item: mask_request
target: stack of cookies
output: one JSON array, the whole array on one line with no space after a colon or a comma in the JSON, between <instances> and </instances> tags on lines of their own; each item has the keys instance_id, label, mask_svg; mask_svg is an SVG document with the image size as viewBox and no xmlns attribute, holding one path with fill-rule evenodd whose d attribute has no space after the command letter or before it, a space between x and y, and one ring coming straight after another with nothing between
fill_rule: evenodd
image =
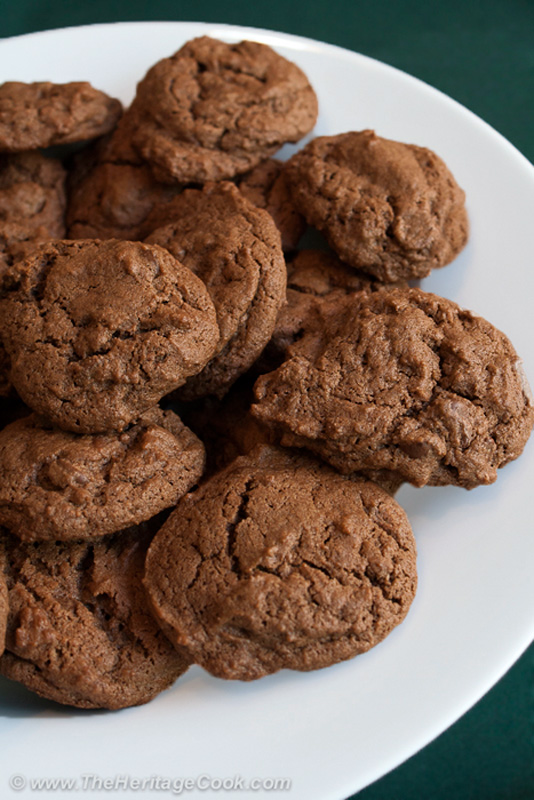
<instances>
[{"instance_id":1,"label":"stack of cookies","mask_svg":"<svg viewBox=\"0 0 534 800\"><path fill-rule=\"evenodd\" d=\"M472 487L495 481L498 469L520 455L534 425L534 405L517 355L507 337L482 318L415 286L415 282L452 261L468 241L464 194L442 160L427 148L386 140L367 130L312 139L284 164L273 157L281 146L310 134L318 115L317 99L303 71L266 46L249 41L231 45L202 36L150 68L128 109L87 84L11 83L0 86L0 392L0 634L0 672L47 698L82 708L119 708L149 701L195 663L219 678L253 680L281 669L313 670L353 657L381 642L405 617L417 590L416 547L408 518L393 496L401 484ZM302 248L302 236L311 226L323 236L321 249Z\"/></svg>"}]
</instances>

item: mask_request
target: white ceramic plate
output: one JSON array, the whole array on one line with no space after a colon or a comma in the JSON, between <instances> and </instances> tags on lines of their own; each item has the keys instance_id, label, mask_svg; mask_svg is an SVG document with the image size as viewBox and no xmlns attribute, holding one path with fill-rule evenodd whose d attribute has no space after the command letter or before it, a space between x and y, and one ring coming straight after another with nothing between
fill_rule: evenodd
<instances>
[{"instance_id":1,"label":"white ceramic plate","mask_svg":"<svg viewBox=\"0 0 534 800\"><path fill-rule=\"evenodd\" d=\"M217 780L266 779L264 790L243 791L238 780L231 797L288 796L295 800L339 800L367 785L413 754L458 718L496 682L534 638L534 542L531 507L534 447L531 441L521 459L503 469L496 484L469 492L459 489L403 489L398 498L408 513L418 541L420 583L417 597L405 622L374 650L349 662L311 674L283 672L252 684L228 683L210 678L196 667L148 706L111 713L75 712L32 697L14 683L0 683L3 775L77 778L79 789L98 790L98 779L118 779L105 792L105 797L135 795L158 798L172 793L163 779L204 778L196 789L184 789L185 796L222 797ZM532 301L534 289L531 248L534 169L508 142L467 110L422 82L368 58L329 45L273 32L209 24L155 23L122 23L40 33L0 42L0 80L87 80L128 102L138 81L153 62L176 51L187 39L204 34L230 41L252 38L270 45L305 69L319 96L321 113L315 134L332 134L353 129L373 128L383 136L430 147L444 158L467 193L471 227L471 242L456 262L426 279L424 286L482 314L508 334L525 363L527 374L534 380ZM291 790L271 790L275 778L290 778ZM128 779L145 780L145 789L124 788ZM28 785L15 796L35 796Z\"/></svg>"}]
</instances>

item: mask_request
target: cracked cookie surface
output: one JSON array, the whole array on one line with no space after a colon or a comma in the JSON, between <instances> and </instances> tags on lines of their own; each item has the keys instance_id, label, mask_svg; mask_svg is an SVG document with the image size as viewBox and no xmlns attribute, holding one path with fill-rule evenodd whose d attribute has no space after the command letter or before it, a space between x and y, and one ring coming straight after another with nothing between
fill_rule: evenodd
<instances>
[{"instance_id":1,"label":"cracked cookie surface","mask_svg":"<svg viewBox=\"0 0 534 800\"><path fill-rule=\"evenodd\" d=\"M153 610L170 639L191 654L193 660L218 677L251 680L284 668L307 670L321 668L364 652L382 640L405 617L416 590L416 555L413 534L402 508L384 491L371 481L353 481L312 460L267 447L238 459L183 500L157 534L147 554L145 582Z\"/></svg>"},{"instance_id":2,"label":"cracked cookie surface","mask_svg":"<svg viewBox=\"0 0 534 800\"><path fill-rule=\"evenodd\" d=\"M257 403L251 407L256 417L277 431L283 444L311 449L342 472L389 469L416 486L453 484L469 488L495 481L498 468L519 456L533 428L534 412L532 397L517 354L507 337L488 322L451 301L417 289L385 289L371 294L363 292L339 301L322 329L315 329L290 348L286 361L276 370L259 378L255 385Z\"/></svg>"},{"instance_id":3,"label":"cracked cookie surface","mask_svg":"<svg viewBox=\"0 0 534 800\"><path fill-rule=\"evenodd\" d=\"M204 468L205 456L203 444L180 420L173 412L154 408L144 414L137 423L120 434L79 435L53 428L35 414L24 417L0 431L0 523L25 541L58 540L85 540L106 535L145 521L173 505L199 480Z\"/></svg>"},{"instance_id":4,"label":"cracked cookie surface","mask_svg":"<svg viewBox=\"0 0 534 800\"><path fill-rule=\"evenodd\" d=\"M202 281L162 248L134 242L80 240L76 241L55 241L38 246L29 258L17 262L0 276L2 329L6 350L11 360L11 381L29 407L44 415L60 428L85 433L121 430L204 366L217 346L219 335L213 304Z\"/></svg>"},{"instance_id":5,"label":"cracked cookie surface","mask_svg":"<svg viewBox=\"0 0 534 800\"><path fill-rule=\"evenodd\" d=\"M0 152L17 152L81 141L103 135L113 129L122 114L122 105L119 101L96 89L86 82L74 82L63 84L47 82L24 83L20 82L7 82L0 85Z\"/></svg>"},{"instance_id":6,"label":"cracked cookie surface","mask_svg":"<svg viewBox=\"0 0 534 800\"><path fill-rule=\"evenodd\" d=\"M234 381L250 367L271 337L279 310L285 298L286 271L279 233L270 215L247 200L233 184L224 182L205 186L203 190L188 189L154 213L164 225L147 237L146 242L164 247L204 282L215 306L220 333L217 352L202 372L190 378L179 391L179 398L189 400L209 394L222 396Z\"/></svg>"},{"instance_id":7,"label":"cracked cookie surface","mask_svg":"<svg viewBox=\"0 0 534 800\"><path fill-rule=\"evenodd\" d=\"M138 85L134 103L138 119L132 140L144 159L150 163L158 180L199 183L230 178L254 168L259 162L272 155L285 143L298 141L314 126L317 115L317 98L304 73L294 64L263 44L247 41L231 45L205 36L187 42L175 55L156 63Z\"/></svg>"},{"instance_id":8,"label":"cracked cookie surface","mask_svg":"<svg viewBox=\"0 0 534 800\"><path fill-rule=\"evenodd\" d=\"M0 660L0 673L21 683L43 697L80 708L103 708L116 709L147 702L167 687L188 668L190 661L167 641L149 611L141 582L145 554L151 535L148 525L119 533L95 543L63 542L21 543L6 533L1 534L8 561L9 614L7 628L6 651Z\"/></svg>"},{"instance_id":9,"label":"cracked cookie surface","mask_svg":"<svg viewBox=\"0 0 534 800\"><path fill-rule=\"evenodd\" d=\"M431 150L378 137L372 130L315 138L287 162L286 170L295 206L311 224L323 233L335 251L343 261L386 282L425 277L432 269L444 266L454 259L467 242L468 222L464 203L465 195L442 160Z\"/></svg>"}]
</instances>

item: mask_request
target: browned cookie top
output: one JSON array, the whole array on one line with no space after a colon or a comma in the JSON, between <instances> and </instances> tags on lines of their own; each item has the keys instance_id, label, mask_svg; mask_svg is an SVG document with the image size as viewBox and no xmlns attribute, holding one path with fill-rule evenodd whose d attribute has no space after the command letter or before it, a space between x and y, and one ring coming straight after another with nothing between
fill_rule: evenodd
<instances>
[{"instance_id":1,"label":"browned cookie top","mask_svg":"<svg viewBox=\"0 0 534 800\"><path fill-rule=\"evenodd\" d=\"M64 84L56 84L49 82L26 83L18 82L6 82L0 86L0 152L18 152L85 140L105 134L115 126L122 112L122 107L119 101L94 88L88 82L75 82Z\"/></svg>"},{"instance_id":2,"label":"browned cookie top","mask_svg":"<svg viewBox=\"0 0 534 800\"><path fill-rule=\"evenodd\" d=\"M6 534L4 538L8 561L9 613L6 652L0 661L0 672L7 677L17 680L44 697L81 708L106 708L115 709L147 702L172 683L189 665L189 660L177 652L165 638L148 609L141 581L146 550L150 537L147 530L135 528L103 539L96 543L60 543L46 542L23 544Z\"/></svg>"},{"instance_id":3,"label":"browned cookie top","mask_svg":"<svg viewBox=\"0 0 534 800\"><path fill-rule=\"evenodd\" d=\"M214 307L203 282L161 247L134 242L81 240L52 242L38 246L31 257L17 262L5 272L1 281L0 313L5 347L11 360L11 380L22 398L31 408L47 417L58 427L76 432L89 433L121 430L205 365L215 350L219 336Z\"/></svg>"},{"instance_id":4,"label":"browned cookie top","mask_svg":"<svg viewBox=\"0 0 534 800\"><path fill-rule=\"evenodd\" d=\"M54 429L35 413L17 421L0 431L0 522L23 540L79 540L100 537L147 520L166 508L173 506L198 480L203 473L205 457L203 445L173 412L154 408L144 414L138 422L120 434L80 435Z\"/></svg>"},{"instance_id":5,"label":"browned cookie top","mask_svg":"<svg viewBox=\"0 0 534 800\"><path fill-rule=\"evenodd\" d=\"M265 45L247 41L236 44L229 44L202 36L187 43L175 54L155 64L138 86L135 104L140 113L144 111L144 118L139 122L133 140L141 154L153 166L157 179L184 182L202 182L229 178L247 171L280 148L286 142L297 142L314 126L317 115L317 98L304 73L295 65Z\"/></svg>"},{"instance_id":6,"label":"browned cookie top","mask_svg":"<svg viewBox=\"0 0 534 800\"><path fill-rule=\"evenodd\" d=\"M258 418L281 433L284 444L310 448L343 472L377 469L391 469L416 486L453 484L469 488L496 480L497 469L520 455L534 424L534 406L517 354L506 336L485 320L449 301L418 289L386 289L373 293L361 292L339 301L323 330L315 330L293 345L285 363L275 371L259 378L255 388L258 403L251 408Z\"/></svg>"},{"instance_id":7,"label":"browned cookie top","mask_svg":"<svg viewBox=\"0 0 534 800\"><path fill-rule=\"evenodd\" d=\"M184 499L157 534L147 554L145 581L152 608L170 639L190 653L194 661L218 677L252 680L284 668L307 670L321 668L364 652L382 640L405 617L416 590L415 544L408 520L396 502L373 482L353 482L318 463L265 448L235 462Z\"/></svg>"},{"instance_id":8,"label":"browned cookie top","mask_svg":"<svg viewBox=\"0 0 534 800\"><path fill-rule=\"evenodd\" d=\"M279 233L270 215L247 200L233 184L225 182L206 186L203 190L188 189L161 208L155 214L163 224L147 238L147 242L163 246L204 281L215 305L220 332L218 352L201 373L189 379L179 394L185 400L208 394L223 395L238 376L249 368L270 338L285 294L286 273Z\"/></svg>"},{"instance_id":9,"label":"browned cookie top","mask_svg":"<svg viewBox=\"0 0 534 800\"><path fill-rule=\"evenodd\" d=\"M238 183L239 188L243 195L255 205L268 211L280 231L283 251L291 251L296 247L306 228L305 220L295 208L283 163L275 159L267 159L241 178Z\"/></svg>"},{"instance_id":10,"label":"browned cookie top","mask_svg":"<svg viewBox=\"0 0 534 800\"><path fill-rule=\"evenodd\" d=\"M321 231L342 260L375 276L383 282L425 277L434 268L446 265L459 253L467 241L468 223L464 203L465 195L442 160L429 149L380 138L372 130L316 138L292 157L286 167L294 201L309 223Z\"/></svg>"}]
</instances>

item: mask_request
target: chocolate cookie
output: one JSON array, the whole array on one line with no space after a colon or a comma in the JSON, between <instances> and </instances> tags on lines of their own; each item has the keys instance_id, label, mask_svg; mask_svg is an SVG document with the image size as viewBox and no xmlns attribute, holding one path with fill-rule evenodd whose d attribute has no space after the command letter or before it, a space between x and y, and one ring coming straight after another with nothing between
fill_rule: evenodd
<instances>
[{"instance_id":1,"label":"chocolate cookie","mask_svg":"<svg viewBox=\"0 0 534 800\"><path fill-rule=\"evenodd\" d=\"M151 231L152 227L146 224L146 219L157 204L168 202L181 188L157 182L153 176L151 169L145 164L133 164L113 162L103 162L98 164L81 179L72 183L69 195L67 214L68 238L85 238L143 240Z\"/></svg>"},{"instance_id":2,"label":"chocolate cookie","mask_svg":"<svg viewBox=\"0 0 534 800\"><path fill-rule=\"evenodd\" d=\"M454 259L467 242L468 222L464 203L465 195L442 160L429 149L380 138L371 130L316 138L288 161L286 168L294 202L309 223L322 232L342 260L386 282L425 277L432 269L444 266Z\"/></svg>"},{"instance_id":3,"label":"chocolate cookie","mask_svg":"<svg viewBox=\"0 0 534 800\"><path fill-rule=\"evenodd\" d=\"M165 247L204 282L215 305L220 333L219 347L214 357L201 373L189 379L179 392L180 399L190 400L208 394L222 396L233 382L250 367L271 337L278 312L284 300L286 273L279 233L270 215L247 200L232 183L209 184L202 190L188 189L159 210L159 220L170 224L156 230L147 238L147 242Z\"/></svg>"},{"instance_id":4,"label":"chocolate cookie","mask_svg":"<svg viewBox=\"0 0 534 800\"><path fill-rule=\"evenodd\" d=\"M230 178L248 171L273 154L286 142L296 142L313 128L317 115L317 98L304 73L295 65L265 45L247 41L236 44L228 44L205 36L188 42L174 55L156 63L138 85L135 103L140 119L132 140L143 158L151 164L157 180L200 183Z\"/></svg>"},{"instance_id":5,"label":"chocolate cookie","mask_svg":"<svg viewBox=\"0 0 534 800\"><path fill-rule=\"evenodd\" d=\"M416 552L412 532L404 512L388 494L370 481L354 482L309 459L291 457L266 447L250 457L241 458L183 499L156 536L147 554L145 582L151 605L169 639L190 653L194 661L218 677L251 680L284 668L309 670L321 668L364 652L382 640L405 616L416 591Z\"/></svg>"},{"instance_id":6,"label":"chocolate cookie","mask_svg":"<svg viewBox=\"0 0 534 800\"><path fill-rule=\"evenodd\" d=\"M139 103L135 99L125 111L112 133L95 142L90 146L95 149L99 163L117 163L135 165L142 165L146 163L135 147L133 141L136 131L144 118L144 112Z\"/></svg>"},{"instance_id":7,"label":"chocolate cookie","mask_svg":"<svg viewBox=\"0 0 534 800\"><path fill-rule=\"evenodd\" d=\"M255 205L268 211L280 232L283 251L290 251L295 249L306 228L306 223L303 217L296 209L292 199L286 173L283 168L283 163L275 159L269 159L262 162L238 181L238 186L243 195Z\"/></svg>"},{"instance_id":8,"label":"chocolate cookie","mask_svg":"<svg viewBox=\"0 0 534 800\"><path fill-rule=\"evenodd\" d=\"M5 533L4 538L8 559L9 612L6 651L0 661L0 673L20 682L41 696L76 707L117 709L147 702L167 687L186 670L190 662L167 641L149 612L141 581L146 550L150 539L148 529L131 529L95 543L58 543L46 542L22 544Z\"/></svg>"},{"instance_id":9,"label":"chocolate cookie","mask_svg":"<svg viewBox=\"0 0 534 800\"><path fill-rule=\"evenodd\" d=\"M299 251L287 260L288 288L293 292L297 292L301 295L305 294L318 298L343 296L361 291L376 291L385 287L407 286L407 282L399 281L386 284L363 272L354 269L342 261L331 251L307 248Z\"/></svg>"},{"instance_id":10,"label":"chocolate cookie","mask_svg":"<svg viewBox=\"0 0 534 800\"><path fill-rule=\"evenodd\" d=\"M203 445L173 412L154 408L144 414L137 423L120 434L96 435L79 435L54 429L34 413L0 430L0 522L23 540L83 540L103 536L150 519L164 509L172 506L199 480L204 468L205 455Z\"/></svg>"},{"instance_id":11,"label":"chocolate cookie","mask_svg":"<svg viewBox=\"0 0 534 800\"><path fill-rule=\"evenodd\" d=\"M95 89L88 82L75 82L64 84L56 84L49 82L26 83L18 82L6 82L0 86L0 151L13 153L86 140L103 135L115 126L122 112L121 102Z\"/></svg>"},{"instance_id":12,"label":"chocolate cookie","mask_svg":"<svg viewBox=\"0 0 534 800\"><path fill-rule=\"evenodd\" d=\"M453 484L469 488L495 481L498 469L521 454L534 422L534 404L518 357L507 337L488 322L450 301L416 289L386 289L374 293L362 292L340 300L322 330L315 330L293 345L285 363L275 371L259 378L255 386L257 404L251 408L256 417L279 432L285 445L309 448L343 472L389 469L416 486Z\"/></svg>"},{"instance_id":13,"label":"chocolate cookie","mask_svg":"<svg viewBox=\"0 0 534 800\"><path fill-rule=\"evenodd\" d=\"M65 231L65 218L66 194L65 189L66 173L59 160L45 157L36 151L11 155L0 155L0 275L16 260L25 256L31 251L35 243L64 235ZM9 375L9 358L0 340L0 397L7 397L13 392Z\"/></svg>"},{"instance_id":14,"label":"chocolate cookie","mask_svg":"<svg viewBox=\"0 0 534 800\"><path fill-rule=\"evenodd\" d=\"M80 240L52 242L38 246L31 257L17 262L5 272L0 282L2 297L0 305L4 343L11 362L11 380L23 400L34 410L42 414L60 428L82 433L97 433L123 429L170 391L175 389L203 368L215 350L219 335L213 306L203 282L162 248L133 242Z\"/></svg>"},{"instance_id":15,"label":"chocolate cookie","mask_svg":"<svg viewBox=\"0 0 534 800\"><path fill-rule=\"evenodd\" d=\"M280 310L273 335L256 366L259 372L271 371L281 364L289 347L307 333L324 326L324 319L330 312L331 305L336 303L338 299L359 291L375 291L385 286L390 287L398 284L384 284L342 262L331 252L312 249L305 249L298 252L294 257L287 260L287 283L286 302ZM407 285L399 281L399 285Z\"/></svg>"},{"instance_id":16,"label":"chocolate cookie","mask_svg":"<svg viewBox=\"0 0 534 800\"><path fill-rule=\"evenodd\" d=\"M191 406L185 411L187 423L204 443L207 457L206 475L210 475L221 470L239 456L250 454L259 445L275 446L279 438L275 431L261 423L250 411L254 400L253 386L254 378L248 373L243 379L234 384L222 400L211 397L204 398ZM363 478L372 480L384 489L393 497L404 481L396 474L388 470L367 470ZM299 450L287 450L297 455Z\"/></svg>"},{"instance_id":17,"label":"chocolate cookie","mask_svg":"<svg viewBox=\"0 0 534 800\"><path fill-rule=\"evenodd\" d=\"M73 158L69 172L67 222L69 238L86 238L143 240L156 226L146 224L146 219L154 207L169 200L182 190L179 184L170 185L156 181L150 168L139 156L130 141L136 122L135 110L130 106L111 135L98 140Z\"/></svg>"},{"instance_id":18,"label":"chocolate cookie","mask_svg":"<svg viewBox=\"0 0 534 800\"><path fill-rule=\"evenodd\" d=\"M45 157L39 153L27 153L0 156L0 252L5 253L10 251L16 243L32 239L37 240L62 237L65 232L65 218L66 196L65 187L66 173L59 160Z\"/></svg>"}]
</instances>

